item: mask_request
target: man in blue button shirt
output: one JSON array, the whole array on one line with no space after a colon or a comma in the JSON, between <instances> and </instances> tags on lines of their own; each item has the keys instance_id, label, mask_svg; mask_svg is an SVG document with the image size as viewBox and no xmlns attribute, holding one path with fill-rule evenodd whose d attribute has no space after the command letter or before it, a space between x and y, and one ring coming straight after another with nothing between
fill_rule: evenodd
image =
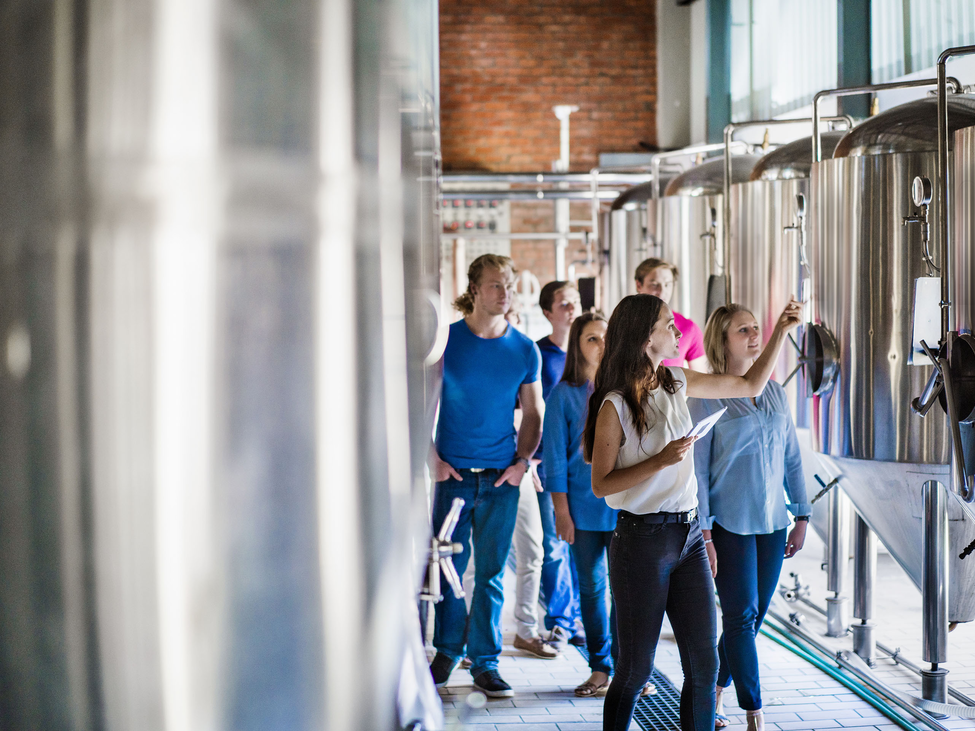
<instances>
[{"instance_id":1,"label":"man in blue button shirt","mask_svg":"<svg viewBox=\"0 0 975 731\"><path fill-rule=\"evenodd\" d=\"M510 258L487 253L470 264L468 291L454 304L466 317L451 325L443 360L443 379L435 448L431 451L430 465L436 484L433 509L433 526L439 528L457 496L465 503L452 538L465 548L452 559L459 575L463 575L469 561L471 537L475 555L475 584L469 618L465 602L448 592L436 607L434 645L438 650L430 668L436 684L442 686L466 650L475 686L490 697L511 697L514 692L496 671L502 647L501 614L503 601L502 580L505 561L510 549L517 515L519 487L539 442L544 405L540 377L540 355L534 343L504 319L513 298L515 278ZM519 401L523 416L518 433L514 428L514 411Z\"/></svg>"}]
</instances>

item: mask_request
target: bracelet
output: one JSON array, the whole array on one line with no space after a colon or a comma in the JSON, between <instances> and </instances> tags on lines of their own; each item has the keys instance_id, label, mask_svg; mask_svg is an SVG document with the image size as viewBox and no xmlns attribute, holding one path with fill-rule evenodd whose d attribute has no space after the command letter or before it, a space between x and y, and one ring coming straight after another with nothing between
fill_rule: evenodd
<instances>
[{"instance_id":1,"label":"bracelet","mask_svg":"<svg viewBox=\"0 0 975 731\"><path fill-rule=\"evenodd\" d=\"M524 464L526 470L528 470L531 466L530 460L524 457L516 457L512 464L516 464L520 463Z\"/></svg>"},{"instance_id":2,"label":"bracelet","mask_svg":"<svg viewBox=\"0 0 975 731\"><path fill-rule=\"evenodd\" d=\"M713 539L709 538L707 538L703 540L705 541L703 542L708 543L712 543L713 541Z\"/></svg>"},{"instance_id":3,"label":"bracelet","mask_svg":"<svg viewBox=\"0 0 975 731\"><path fill-rule=\"evenodd\" d=\"M804 521L808 522L811 516L807 515L803 515L801 516L796 516L795 518L795 522Z\"/></svg>"}]
</instances>

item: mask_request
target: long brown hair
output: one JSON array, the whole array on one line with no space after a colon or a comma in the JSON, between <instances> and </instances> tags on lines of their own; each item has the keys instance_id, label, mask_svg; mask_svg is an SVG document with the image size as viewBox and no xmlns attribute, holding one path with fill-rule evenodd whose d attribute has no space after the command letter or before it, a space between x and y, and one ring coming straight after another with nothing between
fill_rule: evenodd
<instances>
[{"instance_id":1,"label":"long brown hair","mask_svg":"<svg viewBox=\"0 0 975 731\"><path fill-rule=\"evenodd\" d=\"M454 308L466 317L471 315L474 310L474 297L471 289L472 285L479 285L485 269L489 267L502 272L508 270L515 274L513 261L510 257L494 254L483 254L472 261L468 270L468 288L453 303Z\"/></svg>"},{"instance_id":2,"label":"long brown hair","mask_svg":"<svg viewBox=\"0 0 975 731\"><path fill-rule=\"evenodd\" d=\"M581 315L574 320L569 333L569 340L565 364L561 380L575 386L582 386L586 381L585 374L586 362L581 349L581 338L586 325L592 322L606 322L606 318L600 312L589 312Z\"/></svg>"},{"instance_id":3,"label":"long brown hair","mask_svg":"<svg viewBox=\"0 0 975 731\"><path fill-rule=\"evenodd\" d=\"M706 356L713 374L726 374L727 367L725 351L725 345L727 338L727 334L733 315L739 312L745 312L752 314L747 308L739 304L732 303L718 307L711 314L706 323L703 335L703 342Z\"/></svg>"},{"instance_id":4,"label":"long brown hair","mask_svg":"<svg viewBox=\"0 0 975 731\"><path fill-rule=\"evenodd\" d=\"M656 296L644 294L626 296L619 302L608 323L604 356L595 376L594 391L589 400L586 423L583 439L585 460L591 463L598 412L606 395L619 390L631 414L636 432L642 437L651 427L644 408L649 390L658 384L669 393L676 393L678 385L669 370L661 364L654 374L652 361L646 353L646 345L650 334L657 322L665 303Z\"/></svg>"}]
</instances>

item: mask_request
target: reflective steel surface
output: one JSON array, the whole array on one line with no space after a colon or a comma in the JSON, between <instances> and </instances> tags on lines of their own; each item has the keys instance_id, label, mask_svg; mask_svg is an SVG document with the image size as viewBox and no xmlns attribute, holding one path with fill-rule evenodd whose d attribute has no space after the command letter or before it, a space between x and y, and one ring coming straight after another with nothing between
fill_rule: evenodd
<instances>
[{"instance_id":1,"label":"reflective steel surface","mask_svg":"<svg viewBox=\"0 0 975 731\"><path fill-rule=\"evenodd\" d=\"M423 464L437 388L435 365L424 367L437 323L427 290L437 287L436 187L439 127L435 4L294 0L271 4L228 0L110 0L46 3L8 0L0 14L0 572L0 723L4 730L395 729L424 714L423 682L438 703L421 653L412 701L399 693L419 635L413 569L423 537L426 496Z\"/></svg>"},{"instance_id":2,"label":"reflective steel surface","mask_svg":"<svg viewBox=\"0 0 975 731\"><path fill-rule=\"evenodd\" d=\"M975 327L975 125L954 132L954 171L951 207L953 213L954 263L954 290L952 298L956 306L954 310L955 324L959 332L971 333Z\"/></svg>"},{"instance_id":3,"label":"reflective steel surface","mask_svg":"<svg viewBox=\"0 0 975 731\"><path fill-rule=\"evenodd\" d=\"M781 146L761 158L751 171L750 180L754 181L759 180L769 181L776 180L809 179L812 160L811 147L812 142L811 137L806 137ZM821 135L822 154L824 158L831 157L836 145L847 132L826 132Z\"/></svg>"},{"instance_id":4,"label":"reflective steel surface","mask_svg":"<svg viewBox=\"0 0 975 731\"><path fill-rule=\"evenodd\" d=\"M665 190L664 196L700 196L718 194L723 193L723 179L724 173L723 158L717 158L700 164L690 168L670 181ZM750 179L751 172L760 157L755 155L737 155L732 158L732 184L746 181Z\"/></svg>"},{"instance_id":5,"label":"reflective steel surface","mask_svg":"<svg viewBox=\"0 0 975 731\"><path fill-rule=\"evenodd\" d=\"M731 300L749 307L759 323L764 337L770 335L779 315L792 296L800 297L804 292L803 280L809 277L809 269L800 265L802 241L799 230L786 230L786 226L797 226L796 194L808 195L808 179L766 181L758 180L731 186L732 226L730 248ZM804 376L800 371L786 386L798 427L807 427L808 423ZM797 351L790 343L783 348L772 377L783 383L797 366Z\"/></svg>"},{"instance_id":6,"label":"reflective steel surface","mask_svg":"<svg viewBox=\"0 0 975 731\"><path fill-rule=\"evenodd\" d=\"M926 98L898 106L866 120L849 132L837 145L833 154L835 158L908 152L937 152L937 98ZM948 125L949 135L958 129L975 125L975 95L948 95Z\"/></svg>"},{"instance_id":7,"label":"reflective steel surface","mask_svg":"<svg viewBox=\"0 0 975 731\"><path fill-rule=\"evenodd\" d=\"M909 576L917 588L921 588L922 559L921 546L923 513L922 486L926 480L938 480L943 483L950 478L949 465L923 465L822 457L831 477L841 476L839 484L851 499L857 511ZM975 582L975 563L957 558L972 539L972 525L956 496L951 494L947 501L949 524L948 616L951 622L972 621L975 617L975 594L970 590Z\"/></svg>"},{"instance_id":8,"label":"reflective steel surface","mask_svg":"<svg viewBox=\"0 0 975 731\"><path fill-rule=\"evenodd\" d=\"M950 450L943 413L931 412L923 419L911 412L910 401L921 392L933 368L929 365L907 365L911 350L915 280L927 274L921 254L920 235L913 227L903 227L901 218L911 210L910 184L916 175L935 176L936 153L914 153L890 155L870 155L828 160L813 166L811 185L810 256L813 284L813 321L829 329L837 342L839 358L836 380L829 393L812 399L814 446L826 455L890 462L947 464ZM937 262L941 242L931 241Z\"/></svg>"},{"instance_id":9,"label":"reflective steel surface","mask_svg":"<svg viewBox=\"0 0 975 731\"><path fill-rule=\"evenodd\" d=\"M723 274L720 245L722 226L721 221L722 195L688 196L676 195L661 198L656 201L656 241L660 257L675 264L680 274L670 304L673 309L691 319L703 330L706 321L708 289L711 276Z\"/></svg>"}]
</instances>

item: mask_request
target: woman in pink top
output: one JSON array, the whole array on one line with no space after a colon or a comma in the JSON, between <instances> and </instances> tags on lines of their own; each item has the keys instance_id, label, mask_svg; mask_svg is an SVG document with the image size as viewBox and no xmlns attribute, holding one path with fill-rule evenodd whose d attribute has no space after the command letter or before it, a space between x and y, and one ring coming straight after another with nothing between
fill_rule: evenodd
<instances>
[{"instance_id":1,"label":"woman in pink top","mask_svg":"<svg viewBox=\"0 0 975 731\"><path fill-rule=\"evenodd\" d=\"M656 258L650 258L643 261L637 268L635 274L636 288L638 293L655 295L669 305L679 273L678 268L670 262ZM678 358L661 361L664 366L688 367L696 371L707 372L707 360L703 343L703 335L699 325L675 311L673 313L675 325L681 334Z\"/></svg>"}]
</instances>

